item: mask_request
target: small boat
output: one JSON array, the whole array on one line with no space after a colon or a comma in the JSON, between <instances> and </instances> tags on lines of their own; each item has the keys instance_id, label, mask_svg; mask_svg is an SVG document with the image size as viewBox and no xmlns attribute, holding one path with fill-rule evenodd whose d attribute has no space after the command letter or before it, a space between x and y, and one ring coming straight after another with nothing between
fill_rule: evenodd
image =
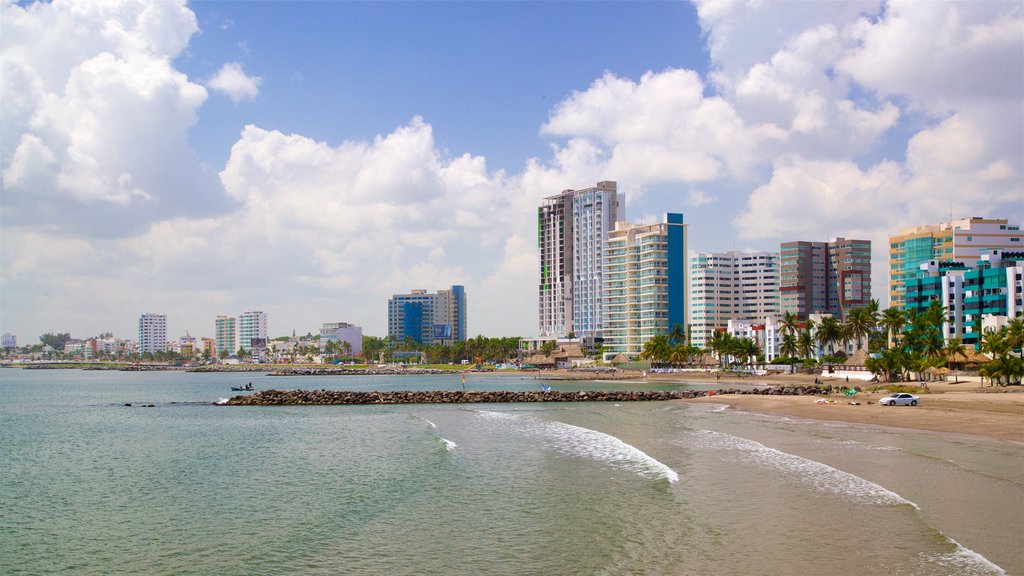
<instances>
[{"instance_id":1,"label":"small boat","mask_svg":"<svg viewBox=\"0 0 1024 576\"><path fill-rule=\"evenodd\" d=\"M231 391L254 391L255 389L250 382L248 385L241 387L231 387Z\"/></svg>"}]
</instances>

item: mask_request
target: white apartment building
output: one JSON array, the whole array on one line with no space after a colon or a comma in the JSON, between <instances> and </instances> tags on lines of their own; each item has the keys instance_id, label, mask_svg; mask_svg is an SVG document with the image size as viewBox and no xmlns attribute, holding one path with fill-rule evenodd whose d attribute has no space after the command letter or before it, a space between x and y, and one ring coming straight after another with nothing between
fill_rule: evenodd
<instances>
[{"instance_id":1,"label":"white apartment building","mask_svg":"<svg viewBox=\"0 0 1024 576\"><path fill-rule=\"evenodd\" d=\"M573 329L576 336L582 338L603 336L603 289L602 272L605 244L616 222L624 218L624 201L622 195L618 194L616 181L601 181L595 187L575 191L573 196L572 215L573 260L572 301Z\"/></svg>"},{"instance_id":2,"label":"white apartment building","mask_svg":"<svg viewBox=\"0 0 1024 576\"><path fill-rule=\"evenodd\" d=\"M757 320L742 320L730 319L727 323L727 332L733 337L750 339L757 343L763 351L765 362L769 363L777 357L781 356L780 347L782 338L778 324L778 320L774 315Z\"/></svg>"},{"instance_id":3,"label":"white apartment building","mask_svg":"<svg viewBox=\"0 0 1024 576\"><path fill-rule=\"evenodd\" d=\"M239 314L238 321L238 328L239 346L247 352L251 353L254 347L261 350L266 348L268 336L267 325L267 316L265 312L259 311L250 311Z\"/></svg>"},{"instance_id":4,"label":"white apartment building","mask_svg":"<svg viewBox=\"0 0 1024 576\"><path fill-rule=\"evenodd\" d=\"M758 323L781 314L779 283L779 254L775 252L752 252L731 251L699 253L690 259L690 310L691 344L703 348L716 330L728 330L730 320Z\"/></svg>"},{"instance_id":5,"label":"white apartment building","mask_svg":"<svg viewBox=\"0 0 1024 576\"><path fill-rule=\"evenodd\" d=\"M138 324L138 354L163 352L167 351L167 318L165 314L144 313L140 316Z\"/></svg>"},{"instance_id":6,"label":"white apartment building","mask_svg":"<svg viewBox=\"0 0 1024 576\"><path fill-rule=\"evenodd\" d=\"M17 339L15 334L9 333L4 333L0 342L0 348L7 349L12 349L17 347Z\"/></svg>"},{"instance_id":7,"label":"white apartment building","mask_svg":"<svg viewBox=\"0 0 1024 576\"><path fill-rule=\"evenodd\" d=\"M362 355L362 327L342 322L330 322L324 323L320 331L320 339L319 343L320 351L324 352L328 343L332 341L337 342L342 346L342 353L354 355ZM350 348L345 348L343 344L347 342Z\"/></svg>"}]
</instances>

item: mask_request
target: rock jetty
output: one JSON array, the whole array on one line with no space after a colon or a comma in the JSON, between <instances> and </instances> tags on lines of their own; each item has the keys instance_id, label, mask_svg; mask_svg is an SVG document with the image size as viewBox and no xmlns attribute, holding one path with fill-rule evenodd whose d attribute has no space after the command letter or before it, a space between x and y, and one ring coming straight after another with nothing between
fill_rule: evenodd
<instances>
[{"instance_id":1,"label":"rock jetty","mask_svg":"<svg viewBox=\"0 0 1024 576\"><path fill-rule=\"evenodd\" d=\"M635 391L494 391L392 391L388 392L328 390L263 390L250 395L242 395L231 398L223 405L262 406L291 405L335 405L472 403L579 402L614 402L659 401L689 399L717 394L800 395L824 395L840 389L829 387L806 387L799 386L779 388L702 390Z\"/></svg>"},{"instance_id":2,"label":"rock jetty","mask_svg":"<svg viewBox=\"0 0 1024 576\"><path fill-rule=\"evenodd\" d=\"M380 367L356 368L318 368L283 368L274 370L268 373L269 376L319 376L328 375L333 376L356 375L361 376L384 375L426 375L455 373L457 370L447 370L431 368L402 368Z\"/></svg>"}]
</instances>

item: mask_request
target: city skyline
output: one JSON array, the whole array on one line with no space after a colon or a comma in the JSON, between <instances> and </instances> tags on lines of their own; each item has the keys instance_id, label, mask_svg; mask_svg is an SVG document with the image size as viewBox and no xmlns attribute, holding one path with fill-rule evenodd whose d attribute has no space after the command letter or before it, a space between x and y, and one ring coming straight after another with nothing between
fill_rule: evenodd
<instances>
[{"instance_id":1,"label":"city skyline","mask_svg":"<svg viewBox=\"0 0 1024 576\"><path fill-rule=\"evenodd\" d=\"M802 239L862 238L872 243L872 296L886 304L888 237L905 228L976 216L1024 222L1024 15L1015 2L690 3L316 3L70 3L1 4L2 20L3 191L0 224L0 329L29 344L46 332L134 335L141 312L167 314L167 335L212 335L215 316L258 308L272 318L271 336L316 331L324 321L350 321L372 335L386 335L387 298L411 288L463 285L473 298L467 335L531 336L537 333L536 206L562 190L614 179L624 197L629 221L652 225L667 211L686 215L690 253L778 249L780 243Z\"/></svg>"}]
</instances>

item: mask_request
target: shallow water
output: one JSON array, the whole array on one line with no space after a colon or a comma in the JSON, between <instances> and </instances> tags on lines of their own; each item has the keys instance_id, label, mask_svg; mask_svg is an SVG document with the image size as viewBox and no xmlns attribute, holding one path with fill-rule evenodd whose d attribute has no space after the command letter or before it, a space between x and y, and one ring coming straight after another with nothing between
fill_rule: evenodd
<instances>
[{"instance_id":1,"label":"shallow water","mask_svg":"<svg viewBox=\"0 0 1024 576\"><path fill-rule=\"evenodd\" d=\"M0 391L0 565L9 574L848 574L1024 574L1020 536L1024 531L1024 446L987 439L794 420L728 411L705 403L621 403L272 407L219 407L210 404L249 380L257 387L401 390L461 388L456 376L270 378L263 375L1 370ZM540 384L531 376L471 375L469 389L536 389ZM555 389L622 388L624 383L549 382Z\"/></svg>"}]
</instances>

